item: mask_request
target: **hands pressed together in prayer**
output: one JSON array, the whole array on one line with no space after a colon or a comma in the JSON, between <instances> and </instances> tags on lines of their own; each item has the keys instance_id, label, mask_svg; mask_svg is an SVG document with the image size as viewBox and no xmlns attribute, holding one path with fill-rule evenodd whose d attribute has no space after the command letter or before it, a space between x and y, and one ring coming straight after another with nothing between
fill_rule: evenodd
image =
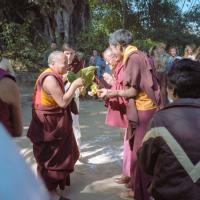
<instances>
[{"instance_id":1,"label":"hands pressed together in prayer","mask_svg":"<svg viewBox=\"0 0 200 200\"><path fill-rule=\"evenodd\" d=\"M108 73L104 73L103 75L103 79L110 85L112 85L115 80L113 76Z\"/></svg>"}]
</instances>

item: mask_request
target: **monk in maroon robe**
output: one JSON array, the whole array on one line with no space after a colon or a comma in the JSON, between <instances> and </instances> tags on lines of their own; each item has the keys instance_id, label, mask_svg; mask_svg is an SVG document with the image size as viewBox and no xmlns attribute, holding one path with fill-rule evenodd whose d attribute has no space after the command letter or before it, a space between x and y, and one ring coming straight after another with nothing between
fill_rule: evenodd
<instances>
[{"instance_id":1,"label":"monk in maroon robe","mask_svg":"<svg viewBox=\"0 0 200 200\"><path fill-rule=\"evenodd\" d=\"M101 89L99 92L101 93L100 97L110 97L115 96L126 97L128 101L127 108L127 115L129 123L128 126L128 134L131 150L132 148L131 167L131 171L132 191L130 191L130 195L128 194L122 197L131 196L138 200L150 200L150 195L148 192L148 187L152 178L139 170L136 157L136 153L140 146L148 125L148 123L158 108L160 104L160 90L157 79L156 75L155 70L149 63L147 56L143 52L139 51L136 47L131 45L133 39L132 35L129 31L122 29L116 31L110 36L109 41L110 47L116 55L123 56L124 72L124 76L123 80L124 90L113 90Z\"/></svg>"},{"instance_id":2,"label":"monk in maroon robe","mask_svg":"<svg viewBox=\"0 0 200 200\"><path fill-rule=\"evenodd\" d=\"M43 179L49 191L54 195L56 195L55 190L60 185L60 189L64 189L65 185L70 185L70 173L74 170L74 166L79 156L77 145L73 134L71 112L73 112L71 104L75 90L79 87L83 86L83 79L81 78L76 79L72 84L69 90L65 94L64 89L64 84L61 76L66 72L68 62L63 52L55 51L50 54L48 61L50 67L42 73L37 80L33 97L32 120L28 132L28 136L33 144L33 152L38 165L37 169L39 174Z\"/></svg>"}]
</instances>

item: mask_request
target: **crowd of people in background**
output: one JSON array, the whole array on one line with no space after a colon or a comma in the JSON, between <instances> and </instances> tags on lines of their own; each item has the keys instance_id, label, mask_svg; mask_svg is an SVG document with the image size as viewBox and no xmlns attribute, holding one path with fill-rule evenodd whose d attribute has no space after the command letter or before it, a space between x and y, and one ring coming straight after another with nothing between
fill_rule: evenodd
<instances>
[{"instance_id":1,"label":"crowd of people in background","mask_svg":"<svg viewBox=\"0 0 200 200\"><path fill-rule=\"evenodd\" d=\"M63 75L69 71L77 73L86 66L97 66L95 77L98 88L96 96L105 102L107 109L105 124L116 127L123 132L124 144L122 175L114 180L117 184L124 184L128 189L120 194L122 199L133 198L137 200L173 200L177 199L184 200L198 200L200 195L200 176L198 163L200 159L200 117L200 48L192 44L185 47L184 54L181 56L177 47L173 46L166 48L166 44L160 43L154 46L147 52L141 50L134 46L133 36L128 30L120 29L110 34L108 47L102 52L94 51L87 62L83 52L79 52L73 45L64 43L60 49L56 43L52 42L50 48L44 53L43 64L46 68L38 77L34 89L32 109L32 118L27 135L33 145L33 151L37 166L38 175L42 178L52 198L62 200L68 199L57 193L58 186L61 190L70 185L70 175L73 171L76 162L81 156L81 131L79 123L79 101L80 91L84 84L84 78L78 78L71 83ZM0 61L0 121L14 138L22 134L22 118L20 104L20 96L15 77L15 73L8 59L3 57Z\"/></svg>"}]
</instances>

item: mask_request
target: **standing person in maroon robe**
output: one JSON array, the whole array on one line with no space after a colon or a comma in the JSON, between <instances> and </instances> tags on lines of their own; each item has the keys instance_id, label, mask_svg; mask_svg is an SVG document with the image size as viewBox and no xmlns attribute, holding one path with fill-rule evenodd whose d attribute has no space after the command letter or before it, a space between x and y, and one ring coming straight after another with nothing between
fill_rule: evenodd
<instances>
[{"instance_id":1,"label":"standing person in maroon robe","mask_svg":"<svg viewBox=\"0 0 200 200\"><path fill-rule=\"evenodd\" d=\"M136 153L140 146L149 122L153 115L156 111L159 105L160 101L160 90L155 72L155 70L149 63L147 56L136 48L137 47L131 45L133 39L132 35L128 30L120 29L111 34L109 40L110 47L115 54L119 56L123 56L124 74L123 81L124 89L120 90L114 90L102 89L99 91L101 97L110 97L115 96L126 97L128 101L127 108L127 116L129 121L128 130L128 136L132 151L131 169L132 189L134 192L134 198L137 200L150 200L150 195L147 190L149 184L151 179L147 175L140 171L136 158ZM122 197L133 196L133 192L129 192L125 196L124 193Z\"/></svg>"},{"instance_id":2,"label":"standing person in maroon robe","mask_svg":"<svg viewBox=\"0 0 200 200\"><path fill-rule=\"evenodd\" d=\"M68 62L63 52L57 51L53 51L48 58L49 68L43 72L41 74L37 80L33 97L32 118L28 132L28 136L33 144L33 152L38 165L37 169L39 174L43 179L48 189L53 194L51 195L56 196L56 188L59 186L63 190L65 186L70 184L70 175L79 156L78 150L72 129L71 106L70 107L76 88L83 86L83 79L79 78L74 81L69 89L65 94L64 89L64 84L61 76L66 72Z\"/></svg>"},{"instance_id":3,"label":"standing person in maroon robe","mask_svg":"<svg viewBox=\"0 0 200 200\"><path fill-rule=\"evenodd\" d=\"M16 137L21 135L23 130L22 123L22 117L20 101L20 95L18 87L16 83L15 78L6 71L4 69L0 68L0 121L5 127L11 135L11 136Z\"/></svg>"},{"instance_id":4,"label":"standing person in maroon robe","mask_svg":"<svg viewBox=\"0 0 200 200\"><path fill-rule=\"evenodd\" d=\"M128 121L126 113L126 108L127 102L125 98L123 97L110 97L110 98L106 100L106 106L108 107L105 124L112 126L117 127L124 129L127 129L128 125ZM123 70L122 57L118 57L114 54L110 48L107 48L103 53L104 58L106 62L107 62L109 66L111 71L111 75L106 73L103 75L105 79L111 86L111 90L119 90L124 88L123 85ZM115 181L116 183L123 184L128 183L130 180L130 168L131 152L129 144L129 142L127 139L127 135L125 132L124 137L124 143L123 164L122 173L121 177L116 178Z\"/></svg>"}]
</instances>

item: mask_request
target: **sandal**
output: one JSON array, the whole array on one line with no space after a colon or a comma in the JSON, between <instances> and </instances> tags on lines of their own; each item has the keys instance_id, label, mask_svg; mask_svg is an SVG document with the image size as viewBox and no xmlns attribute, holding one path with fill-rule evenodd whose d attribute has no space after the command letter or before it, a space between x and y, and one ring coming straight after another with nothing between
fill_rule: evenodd
<instances>
[{"instance_id":1,"label":"sandal","mask_svg":"<svg viewBox=\"0 0 200 200\"><path fill-rule=\"evenodd\" d=\"M129 191L125 191L120 193L120 197L121 199L125 199L130 200L128 199L133 199L134 195L134 192L131 190L127 190Z\"/></svg>"}]
</instances>

